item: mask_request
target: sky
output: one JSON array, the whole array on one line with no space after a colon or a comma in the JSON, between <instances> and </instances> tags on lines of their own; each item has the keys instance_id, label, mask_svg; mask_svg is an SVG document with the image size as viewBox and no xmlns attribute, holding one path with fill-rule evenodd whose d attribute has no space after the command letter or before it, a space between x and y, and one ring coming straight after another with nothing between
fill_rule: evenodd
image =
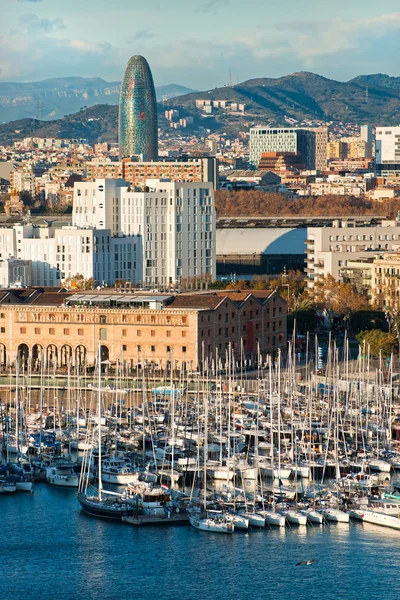
<instances>
[{"instance_id":1,"label":"sky","mask_svg":"<svg viewBox=\"0 0 400 600\"><path fill-rule=\"evenodd\" d=\"M126 64L131 55L140 54L146 57L152 70L156 86L174 83L197 89L208 89L257 77L278 77L300 71L311 71L327 77L344 81L361 74L382 73L400 76L400 0L386 0L381 4L375 0L336 0L332 2L321 0L15 0L0 0L2 18L0 25L0 81L36 81L49 78L70 76L101 77L108 81L120 81Z\"/></svg>"}]
</instances>

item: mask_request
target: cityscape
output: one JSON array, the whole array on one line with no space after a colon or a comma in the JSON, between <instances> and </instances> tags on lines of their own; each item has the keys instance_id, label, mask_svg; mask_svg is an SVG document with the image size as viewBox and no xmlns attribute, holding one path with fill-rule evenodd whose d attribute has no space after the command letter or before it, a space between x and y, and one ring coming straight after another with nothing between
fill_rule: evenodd
<instances>
[{"instance_id":1,"label":"cityscape","mask_svg":"<svg viewBox=\"0 0 400 600\"><path fill-rule=\"evenodd\" d=\"M121 2L65 6L45 0L17 0L7 14L3 28L4 67L0 69L0 491L3 519L0 550L3 595L14 600L51 598L59 592L65 600L137 598L272 599L396 599L400 590L393 575L400 529L400 77L392 53L399 45L400 12L392 0L381 10L368 0L348 6L339 0L332 20L327 5L305 0L303 8L289 0L292 22L277 5L273 22L243 28L238 0L201 2L194 7L183 0L173 0L160 22L154 20L166 7ZM268 10L259 0L249 0L249 14L267 17Z\"/></svg>"}]
</instances>

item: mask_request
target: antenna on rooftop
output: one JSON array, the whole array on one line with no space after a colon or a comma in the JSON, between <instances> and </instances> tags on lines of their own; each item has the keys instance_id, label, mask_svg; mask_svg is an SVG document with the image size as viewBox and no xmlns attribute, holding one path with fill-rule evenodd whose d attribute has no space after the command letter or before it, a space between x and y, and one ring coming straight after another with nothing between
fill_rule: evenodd
<instances>
[{"instance_id":1,"label":"antenna on rooftop","mask_svg":"<svg viewBox=\"0 0 400 600\"><path fill-rule=\"evenodd\" d=\"M165 104L168 100L168 96L167 94L163 94L162 103L163 101L163 106L165 106Z\"/></svg>"}]
</instances>

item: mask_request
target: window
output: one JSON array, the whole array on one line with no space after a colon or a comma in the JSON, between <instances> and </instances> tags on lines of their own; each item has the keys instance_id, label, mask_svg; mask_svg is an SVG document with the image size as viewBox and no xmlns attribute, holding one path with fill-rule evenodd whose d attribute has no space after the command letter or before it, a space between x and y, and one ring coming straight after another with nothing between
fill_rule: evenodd
<instances>
[{"instance_id":1,"label":"window","mask_svg":"<svg viewBox=\"0 0 400 600\"><path fill-rule=\"evenodd\" d=\"M123 315L122 317L122 321L123 323L127 323L128 321L128 319L126 315Z\"/></svg>"},{"instance_id":2,"label":"window","mask_svg":"<svg viewBox=\"0 0 400 600\"><path fill-rule=\"evenodd\" d=\"M100 339L102 340L106 340L107 338L106 333L106 329L104 328L100 328L100 332L99 330L100 335Z\"/></svg>"},{"instance_id":3,"label":"window","mask_svg":"<svg viewBox=\"0 0 400 600\"><path fill-rule=\"evenodd\" d=\"M122 336L126 337L127 333L127 331L128 330L124 329L122 331Z\"/></svg>"},{"instance_id":4,"label":"window","mask_svg":"<svg viewBox=\"0 0 400 600\"><path fill-rule=\"evenodd\" d=\"M55 335L55 328L49 328L49 334L51 335Z\"/></svg>"},{"instance_id":5,"label":"window","mask_svg":"<svg viewBox=\"0 0 400 600\"><path fill-rule=\"evenodd\" d=\"M166 331L166 335L167 337L171 337L171 331L167 330L169 331Z\"/></svg>"},{"instance_id":6,"label":"window","mask_svg":"<svg viewBox=\"0 0 400 600\"><path fill-rule=\"evenodd\" d=\"M184 316L182 318L182 323L185 324L187 323L187 318L188 317Z\"/></svg>"},{"instance_id":7,"label":"window","mask_svg":"<svg viewBox=\"0 0 400 600\"><path fill-rule=\"evenodd\" d=\"M137 351L140 352L141 352L141 345L137 345Z\"/></svg>"},{"instance_id":8,"label":"window","mask_svg":"<svg viewBox=\"0 0 400 600\"><path fill-rule=\"evenodd\" d=\"M5 333L5 327L1 327L0 330L1 333Z\"/></svg>"},{"instance_id":9,"label":"window","mask_svg":"<svg viewBox=\"0 0 400 600\"><path fill-rule=\"evenodd\" d=\"M151 352L155 352L155 347L153 344L151 347Z\"/></svg>"},{"instance_id":10,"label":"window","mask_svg":"<svg viewBox=\"0 0 400 600\"><path fill-rule=\"evenodd\" d=\"M0 318L4 319L5 317L5 313L0 313Z\"/></svg>"},{"instance_id":11,"label":"window","mask_svg":"<svg viewBox=\"0 0 400 600\"><path fill-rule=\"evenodd\" d=\"M187 349L187 347L186 346L182 346L182 353L186 353Z\"/></svg>"},{"instance_id":12,"label":"window","mask_svg":"<svg viewBox=\"0 0 400 600\"><path fill-rule=\"evenodd\" d=\"M122 345L122 351L126 351L127 350L127 346L126 345Z\"/></svg>"},{"instance_id":13,"label":"window","mask_svg":"<svg viewBox=\"0 0 400 600\"><path fill-rule=\"evenodd\" d=\"M65 335L69 335L70 332L69 328L64 328L63 332L64 334Z\"/></svg>"},{"instance_id":14,"label":"window","mask_svg":"<svg viewBox=\"0 0 400 600\"><path fill-rule=\"evenodd\" d=\"M171 352L171 346L169 345L166 346L166 351L169 352Z\"/></svg>"},{"instance_id":15,"label":"window","mask_svg":"<svg viewBox=\"0 0 400 600\"><path fill-rule=\"evenodd\" d=\"M78 334L79 336L83 336L84 334L84 330L80 328L78 330Z\"/></svg>"},{"instance_id":16,"label":"window","mask_svg":"<svg viewBox=\"0 0 400 600\"><path fill-rule=\"evenodd\" d=\"M186 336L186 331L182 331L182 337L185 338Z\"/></svg>"},{"instance_id":17,"label":"window","mask_svg":"<svg viewBox=\"0 0 400 600\"><path fill-rule=\"evenodd\" d=\"M155 337L155 330L151 330L151 337Z\"/></svg>"},{"instance_id":18,"label":"window","mask_svg":"<svg viewBox=\"0 0 400 600\"><path fill-rule=\"evenodd\" d=\"M107 322L107 317L104 315L100 315L100 323L102 324L106 324Z\"/></svg>"},{"instance_id":19,"label":"window","mask_svg":"<svg viewBox=\"0 0 400 600\"><path fill-rule=\"evenodd\" d=\"M39 335L41 333L41 329L39 328L35 328L35 334Z\"/></svg>"},{"instance_id":20,"label":"window","mask_svg":"<svg viewBox=\"0 0 400 600\"><path fill-rule=\"evenodd\" d=\"M141 330L137 330L137 331L136 334L137 332L137 337L141 337Z\"/></svg>"}]
</instances>

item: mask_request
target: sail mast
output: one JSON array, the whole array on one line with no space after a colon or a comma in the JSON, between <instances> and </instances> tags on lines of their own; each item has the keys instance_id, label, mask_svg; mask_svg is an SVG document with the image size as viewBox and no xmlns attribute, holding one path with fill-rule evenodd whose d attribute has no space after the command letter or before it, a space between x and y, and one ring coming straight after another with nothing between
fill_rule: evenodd
<instances>
[{"instance_id":1,"label":"sail mast","mask_svg":"<svg viewBox=\"0 0 400 600\"><path fill-rule=\"evenodd\" d=\"M101 346L99 341L98 352L98 498L101 502L102 480L102 475L101 452Z\"/></svg>"}]
</instances>

